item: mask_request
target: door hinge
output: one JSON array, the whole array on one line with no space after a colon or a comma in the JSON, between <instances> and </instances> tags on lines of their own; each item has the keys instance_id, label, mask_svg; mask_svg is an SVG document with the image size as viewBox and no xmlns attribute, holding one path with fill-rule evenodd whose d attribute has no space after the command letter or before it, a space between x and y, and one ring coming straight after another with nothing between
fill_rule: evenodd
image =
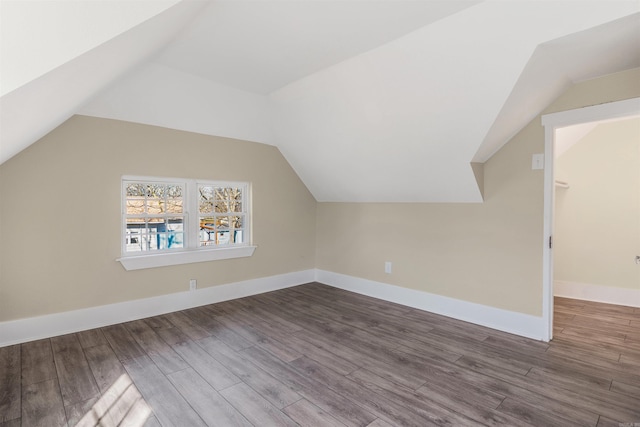
<instances>
[{"instance_id":1,"label":"door hinge","mask_svg":"<svg viewBox=\"0 0 640 427\"><path fill-rule=\"evenodd\" d=\"M549 239L549 247L551 250L552 246L552 236L550 236Z\"/></svg>"}]
</instances>

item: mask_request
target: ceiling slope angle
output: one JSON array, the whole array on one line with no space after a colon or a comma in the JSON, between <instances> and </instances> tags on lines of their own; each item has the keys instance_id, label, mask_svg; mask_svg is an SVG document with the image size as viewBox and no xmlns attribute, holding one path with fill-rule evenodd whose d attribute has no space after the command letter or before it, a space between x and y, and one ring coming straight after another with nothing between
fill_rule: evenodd
<instances>
[{"instance_id":1,"label":"ceiling slope angle","mask_svg":"<svg viewBox=\"0 0 640 427\"><path fill-rule=\"evenodd\" d=\"M102 89L146 60L169 42L208 3L201 1L182 1L172 0L153 2L124 1L68 2L62 1L42 2L8 1L2 0L2 95L0 99L0 164L7 160L43 136L77 112L78 108ZM31 61L42 54L43 62ZM15 19L21 25L13 25Z\"/></svg>"},{"instance_id":2,"label":"ceiling slope angle","mask_svg":"<svg viewBox=\"0 0 640 427\"><path fill-rule=\"evenodd\" d=\"M187 28L150 61L137 68L102 91L80 109L79 114L136 122L207 134L274 144L268 93L293 81L363 52L478 3L476 0L447 1L314 1L234 1L221 0L210 3Z\"/></svg>"},{"instance_id":3,"label":"ceiling slope angle","mask_svg":"<svg viewBox=\"0 0 640 427\"><path fill-rule=\"evenodd\" d=\"M470 161L483 162L573 82L634 66L638 55L628 52L637 33L638 1L454 1L230 1L223 0L212 2L182 1L125 32L79 55L0 98L0 164L76 113L106 117L273 144L278 147L318 201L373 202L482 202L482 197Z\"/></svg>"},{"instance_id":4,"label":"ceiling slope angle","mask_svg":"<svg viewBox=\"0 0 640 427\"><path fill-rule=\"evenodd\" d=\"M488 159L528 123L540 114L559 95L573 85L582 81L622 71L640 67L640 2L636 6L639 12L595 27L541 44L537 47L498 116L474 157L473 162L484 162Z\"/></svg>"},{"instance_id":5,"label":"ceiling slope angle","mask_svg":"<svg viewBox=\"0 0 640 427\"><path fill-rule=\"evenodd\" d=\"M140 66L102 91L86 104L78 110L78 114L145 124L198 133L238 139L274 145L270 120L268 98L264 95L245 91L229 86L152 61Z\"/></svg>"},{"instance_id":6,"label":"ceiling slope angle","mask_svg":"<svg viewBox=\"0 0 640 427\"><path fill-rule=\"evenodd\" d=\"M1 74L0 96L10 92L111 39L175 5L180 0L160 0L152 2L110 1L73 2L56 0L42 1L2 0L0 4L0 33L2 37L0 42Z\"/></svg>"},{"instance_id":7,"label":"ceiling slope angle","mask_svg":"<svg viewBox=\"0 0 640 427\"><path fill-rule=\"evenodd\" d=\"M520 76L527 72L530 59L540 45L632 14L638 10L637 2L587 2L487 1L461 11L362 54L298 80L270 94L276 143L318 201L353 202L482 202L482 196L470 163L501 112ZM551 83L555 97L561 93L563 85L533 76L529 83L533 91ZM513 128L524 127L521 117L517 122L507 124ZM571 57L555 59L560 63L571 61Z\"/></svg>"},{"instance_id":8,"label":"ceiling slope angle","mask_svg":"<svg viewBox=\"0 0 640 427\"><path fill-rule=\"evenodd\" d=\"M479 0L430 0L426 1L404 0L325 0L217 0L212 2L182 34L170 43L153 61L169 67L242 90L265 95L296 80L369 50L479 3Z\"/></svg>"}]
</instances>

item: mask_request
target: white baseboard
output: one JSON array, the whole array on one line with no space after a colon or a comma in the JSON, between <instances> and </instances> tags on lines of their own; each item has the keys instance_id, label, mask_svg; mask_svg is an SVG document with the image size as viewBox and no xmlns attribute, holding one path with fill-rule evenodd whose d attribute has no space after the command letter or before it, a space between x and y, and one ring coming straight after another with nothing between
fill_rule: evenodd
<instances>
[{"instance_id":1,"label":"white baseboard","mask_svg":"<svg viewBox=\"0 0 640 427\"><path fill-rule=\"evenodd\" d=\"M534 339L544 340L544 325L543 318L514 312L369 280L316 269L302 271L267 277L142 299L5 322L0 322L0 347L96 328L200 306L263 293L316 281L342 289L400 304Z\"/></svg>"},{"instance_id":2,"label":"white baseboard","mask_svg":"<svg viewBox=\"0 0 640 427\"><path fill-rule=\"evenodd\" d=\"M342 289L438 314L454 318L498 330L538 340L545 340L545 324L543 318L459 300L425 292L322 270L316 270L316 281Z\"/></svg>"},{"instance_id":3,"label":"white baseboard","mask_svg":"<svg viewBox=\"0 0 640 427\"><path fill-rule=\"evenodd\" d=\"M620 288L598 285L580 283L564 281L554 281L554 295L556 296L597 302L627 306L636 307L640 307L640 288L636 289Z\"/></svg>"},{"instance_id":4,"label":"white baseboard","mask_svg":"<svg viewBox=\"0 0 640 427\"><path fill-rule=\"evenodd\" d=\"M101 327L200 306L267 292L312 282L315 277L315 269L301 271L198 289L194 291L182 292L113 304L11 321L0 322L0 347Z\"/></svg>"}]
</instances>

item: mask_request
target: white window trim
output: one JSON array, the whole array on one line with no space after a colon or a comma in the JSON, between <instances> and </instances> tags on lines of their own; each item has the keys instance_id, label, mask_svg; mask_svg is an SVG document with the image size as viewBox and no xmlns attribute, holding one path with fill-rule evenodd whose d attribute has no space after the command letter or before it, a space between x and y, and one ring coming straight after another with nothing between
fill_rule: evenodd
<instances>
[{"instance_id":1,"label":"white window trim","mask_svg":"<svg viewBox=\"0 0 640 427\"><path fill-rule=\"evenodd\" d=\"M127 175L121 178L121 213L122 217L121 240L125 239L125 198L123 194L122 187L124 181L130 181L180 183L185 183L185 207L186 223L190 224L198 215L198 204L196 196L191 198L190 194L197 194L197 184L219 184L231 186L244 186L246 192L244 202L246 206L246 226L245 230L246 242L240 245L236 245L213 247L198 247L198 230L187 227L185 234L187 238L187 246L183 249L178 249L156 252L142 253L138 252L126 253L124 240L121 244L122 256L117 259L127 271L200 262L239 258L252 256L257 246L251 244L252 240L251 193L250 183L242 182L220 181L177 178L138 176Z\"/></svg>"},{"instance_id":2,"label":"white window trim","mask_svg":"<svg viewBox=\"0 0 640 427\"><path fill-rule=\"evenodd\" d=\"M121 257L117 260L121 263L126 270L134 270L176 265L236 258L247 257L251 257L257 247L248 245L211 249L188 250L160 253L156 253L148 255L141 255Z\"/></svg>"}]
</instances>

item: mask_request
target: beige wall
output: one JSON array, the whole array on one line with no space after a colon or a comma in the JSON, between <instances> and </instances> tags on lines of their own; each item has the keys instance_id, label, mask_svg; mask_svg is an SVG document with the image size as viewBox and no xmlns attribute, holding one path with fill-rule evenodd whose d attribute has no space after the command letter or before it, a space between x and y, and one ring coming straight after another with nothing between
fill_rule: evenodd
<instances>
[{"instance_id":1,"label":"beige wall","mask_svg":"<svg viewBox=\"0 0 640 427\"><path fill-rule=\"evenodd\" d=\"M318 213L317 260L318 268L491 306L537 315L541 305L542 205L543 199L542 170L531 171L531 155L543 151L544 140L536 141L537 127L531 124L514 140L484 164L484 204L349 204L319 203ZM389 275L384 273L384 261L393 262L393 272Z\"/></svg>"},{"instance_id":2,"label":"beige wall","mask_svg":"<svg viewBox=\"0 0 640 427\"><path fill-rule=\"evenodd\" d=\"M191 133L112 120L75 116L0 167L0 321L4 321L136 299L188 290L188 279L197 279L199 287L209 286L309 269L315 266L315 228L316 202L278 150L273 146ZM121 175L136 175L250 181L253 187L253 239L258 247L253 257L126 272L116 259L120 254L120 199Z\"/></svg>"},{"instance_id":3,"label":"beige wall","mask_svg":"<svg viewBox=\"0 0 640 427\"><path fill-rule=\"evenodd\" d=\"M543 189L543 170L531 170L531 155L544 152L544 131L538 116L484 164L484 204L388 204L318 203L317 268L391 284L536 316L542 316ZM640 68L575 85L543 112L555 112L640 96ZM393 274L384 273L384 261L393 262Z\"/></svg>"},{"instance_id":4,"label":"beige wall","mask_svg":"<svg viewBox=\"0 0 640 427\"><path fill-rule=\"evenodd\" d=\"M484 204L379 204L317 203L275 147L112 120L75 116L0 167L0 321L10 320L154 296L187 290L189 279L196 279L202 287L308 269L314 267L528 314L541 315L542 300L542 256L543 172L531 170L531 154L544 152L544 135L538 116L484 165ZM254 257L126 272L116 260L120 253L120 178L124 174L252 181L254 192L254 241L258 246ZM548 113L640 96L640 68L575 85L544 112ZM393 275L384 274L384 261L393 261Z\"/></svg>"},{"instance_id":5,"label":"beige wall","mask_svg":"<svg viewBox=\"0 0 640 427\"><path fill-rule=\"evenodd\" d=\"M600 124L556 160L555 167L556 177L569 183L570 189L556 189L554 270L554 279L562 281L583 284L635 289L640 289L640 268L634 263L634 256L640 254L640 118Z\"/></svg>"}]
</instances>

